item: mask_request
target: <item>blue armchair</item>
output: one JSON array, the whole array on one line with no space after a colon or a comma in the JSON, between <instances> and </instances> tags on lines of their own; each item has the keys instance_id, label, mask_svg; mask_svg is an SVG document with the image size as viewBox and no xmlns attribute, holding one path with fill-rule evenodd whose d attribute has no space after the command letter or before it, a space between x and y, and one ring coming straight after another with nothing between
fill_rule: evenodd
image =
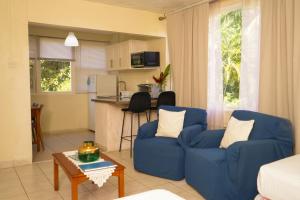
<instances>
[{"instance_id":1,"label":"blue armchair","mask_svg":"<svg viewBox=\"0 0 300 200\"><path fill-rule=\"evenodd\" d=\"M248 141L237 142L233 144L226 149L219 148L220 143L224 134L224 130L211 130L205 131L195 137L186 149L185 170L186 182L192 186L208 200L253 200L257 192L256 182L259 169L262 165L278 160L293 154L293 144L292 127L289 121L281 118L255 112L239 110L233 112L232 116L240 120L255 120L254 126L250 134Z\"/></svg>"},{"instance_id":2,"label":"blue armchair","mask_svg":"<svg viewBox=\"0 0 300 200\"><path fill-rule=\"evenodd\" d=\"M155 136L157 130L158 122L157 120L144 124L139 128L137 137L134 144L134 165L135 169L141 172L160 177L175 180L180 180L184 178L184 151L179 143L178 138L160 137ZM171 111L181 111L186 110L183 129L179 136L180 140L185 142L186 144L190 144L192 138L196 137L200 133L207 128L206 111L201 109L180 107L168 106L161 106L160 109Z\"/></svg>"}]
</instances>

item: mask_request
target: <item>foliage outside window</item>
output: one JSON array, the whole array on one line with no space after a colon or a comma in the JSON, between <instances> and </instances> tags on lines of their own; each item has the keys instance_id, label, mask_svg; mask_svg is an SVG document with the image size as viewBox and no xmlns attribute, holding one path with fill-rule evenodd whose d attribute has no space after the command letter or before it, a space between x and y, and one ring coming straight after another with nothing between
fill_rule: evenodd
<instances>
[{"instance_id":1,"label":"foliage outside window","mask_svg":"<svg viewBox=\"0 0 300 200\"><path fill-rule=\"evenodd\" d=\"M29 61L30 71L30 89L31 93L34 93L35 91L35 61L34 59L30 59Z\"/></svg>"},{"instance_id":2,"label":"foliage outside window","mask_svg":"<svg viewBox=\"0 0 300 200\"><path fill-rule=\"evenodd\" d=\"M70 92L71 90L71 62L67 61L44 60L43 60L40 60L41 72L41 91L44 92Z\"/></svg>"},{"instance_id":3,"label":"foliage outside window","mask_svg":"<svg viewBox=\"0 0 300 200\"><path fill-rule=\"evenodd\" d=\"M221 17L221 47L223 67L223 88L224 102L226 106L232 107L237 106L239 103L240 67L241 63L241 50L242 32L241 34L242 26L242 14L240 9L225 13Z\"/></svg>"}]
</instances>

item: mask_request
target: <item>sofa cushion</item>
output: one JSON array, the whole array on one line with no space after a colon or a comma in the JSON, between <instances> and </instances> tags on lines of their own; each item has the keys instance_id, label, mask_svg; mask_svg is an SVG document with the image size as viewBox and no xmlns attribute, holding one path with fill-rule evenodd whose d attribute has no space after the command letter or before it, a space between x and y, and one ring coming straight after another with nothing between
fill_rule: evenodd
<instances>
[{"instance_id":1,"label":"sofa cushion","mask_svg":"<svg viewBox=\"0 0 300 200\"><path fill-rule=\"evenodd\" d=\"M278 117L265 114L261 113L243 110L237 110L232 113L232 114L236 119L243 120L255 120L255 122L252 130L249 137L249 140L270 139L275 139L286 142L291 143L293 140L291 132L292 128L291 124L288 120Z\"/></svg>"},{"instance_id":2,"label":"sofa cushion","mask_svg":"<svg viewBox=\"0 0 300 200\"><path fill-rule=\"evenodd\" d=\"M136 139L134 149L134 166L136 170L152 175L170 179L175 180L180 180L184 178L184 151L181 147L177 141L177 138L159 137L152 137L154 138L140 139Z\"/></svg>"},{"instance_id":3,"label":"sofa cushion","mask_svg":"<svg viewBox=\"0 0 300 200\"><path fill-rule=\"evenodd\" d=\"M222 199L217 195L225 193L222 191L215 192L221 187L223 191L226 190L228 184L225 183L226 179L223 177L227 175L223 172L225 172L226 166L226 150L224 149L214 148L206 149L190 148L186 150L185 169L185 175L187 183L194 187L198 191L207 199Z\"/></svg>"},{"instance_id":4,"label":"sofa cushion","mask_svg":"<svg viewBox=\"0 0 300 200\"><path fill-rule=\"evenodd\" d=\"M176 112L159 109L159 118L158 127L157 131L156 136L160 136L167 137L177 138L183 128L184 119L185 115L185 111Z\"/></svg>"},{"instance_id":5,"label":"sofa cushion","mask_svg":"<svg viewBox=\"0 0 300 200\"><path fill-rule=\"evenodd\" d=\"M206 130L207 124L207 114L205 110L197 108L180 107L176 106L166 106L164 105L159 107L162 109L170 111L177 111L175 112L182 111L186 110L185 116L184 123L183 127L191 126L197 124L201 124Z\"/></svg>"},{"instance_id":6,"label":"sofa cushion","mask_svg":"<svg viewBox=\"0 0 300 200\"><path fill-rule=\"evenodd\" d=\"M247 141L254 124L254 120L239 120L233 117L231 117L229 121L220 145L221 148L227 148L232 144L239 141Z\"/></svg>"}]
</instances>

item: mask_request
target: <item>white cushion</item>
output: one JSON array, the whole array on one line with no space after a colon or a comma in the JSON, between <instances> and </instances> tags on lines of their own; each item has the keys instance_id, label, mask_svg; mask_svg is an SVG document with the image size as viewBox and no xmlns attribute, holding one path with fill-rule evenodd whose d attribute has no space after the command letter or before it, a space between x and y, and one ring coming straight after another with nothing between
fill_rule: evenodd
<instances>
[{"instance_id":1,"label":"white cushion","mask_svg":"<svg viewBox=\"0 0 300 200\"><path fill-rule=\"evenodd\" d=\"M280 160L261 166L258 176L257 183L257 187L260 194L265 197L269 199L276 200L292 200L299 199L300 183L300 154L299 154Z\"/></svg>"},{"instance_id":2,"label":"white cushion","mask_svg":"<svg viewBox=\"0 0 300 200\"><path fill-rule=\"evenodd\" d=\"M156 190L145 191L147 192L140 193L125 197L117 199L115 200L184 200L184 199L173 193L163 189L154 189Z\"/></svg>"},{"instance_id":3,"label":"white cushion","mask_svg":"<svg viewBox=\"0 0 300 200\"><path fill-rule=\"evenodd\" d=\"M177 138L183 128L185 113L187 111L174 112L161 109L159 109L159 118L158 127L157 131L156 136L160 136L167 137Z\"/></svg>"},{"instance_id":4,"label":"white cushion","mask_svg":"<svg viewBox=\"0 0 300 200\"><path fill-rule=\"evenodd\" d=\"M247 141L254 124L254 120L244 121L239 120L233 117L231 117L229 121L223 137L221 143L220 147L223 148L227 148L232 144L239 141Z\"/></svg>"}]
</instances>

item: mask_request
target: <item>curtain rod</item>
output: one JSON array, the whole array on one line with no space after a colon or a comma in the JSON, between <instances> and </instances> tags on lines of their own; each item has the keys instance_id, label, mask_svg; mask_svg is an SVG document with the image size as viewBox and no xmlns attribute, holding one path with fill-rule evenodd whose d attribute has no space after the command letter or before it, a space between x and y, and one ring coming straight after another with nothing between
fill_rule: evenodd
<instances>
[{"instance_id":1,"label":"curtain rod","mask_svg":"<svg viewBox=\"0 0 300 200\"><path fill-rule=\"evenodd\" d=\"M206 3L212 3L217 1L219 0L203 0L195 3L193 3L182 8L180 8L168 11L164 13L164 16L160 17L159 18L160 21L162 21L166 19L167 17L167 15L175 14L175 13L191 8L195 6L200 5Z\"/></svg>"},{"instance_id":2,"label":"curtain rod","mask_svg":"<svg viewBox=\"0 0 300 200\"><path fill-rule=\"evenodd\" d=\"M211 0L201 0L203 1L196 2L181 8L175 9L168 12L166 12L166 16L168 15L177 13L184 10L188 9L192 7L206 3L209 3L213 1Z\"/></svg>"},{"instance_id":3,"label":"curtain rod","mask_svg":"<svg viewBox=\"0 0 300 200\"><path fill-rule=\"evenodd\" d=\"M56 37L58 36L54 37L56 36L46 36L33 34L29 34L29 36L40 37L50 38L57 39L66 39L62 37ZM110 41L95 40L91 40L83 39L78 38L78 40L83 41L95 42L110 43Z\"/></svg>"}]
</instances>

